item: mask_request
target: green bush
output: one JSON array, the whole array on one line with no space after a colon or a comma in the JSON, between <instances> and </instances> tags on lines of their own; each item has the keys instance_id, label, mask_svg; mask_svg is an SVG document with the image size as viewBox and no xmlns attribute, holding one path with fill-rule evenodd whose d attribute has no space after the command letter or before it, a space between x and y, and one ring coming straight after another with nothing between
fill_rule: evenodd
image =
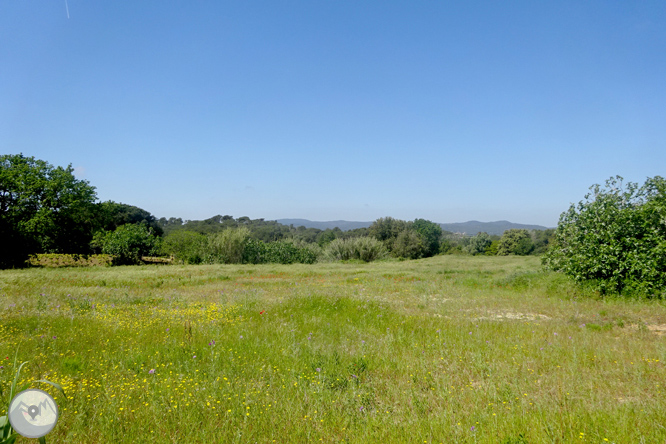
<instances>
[{"instance_id":1,"label":"green bush","mask_svg":"<svg viewBox=\"0 0 666 444\"><path fill-rule=\"evenodd\" d=\"M206 243L203 258L204 262L210 263L238 264L243 262L245 246L250 236L250 230L244 227L234 229L230 228L217 233L211 234L206 237Z\"/></svg>"},{"instance_id":2,"label":"green bush","mask_svg":"<svg viewBox=\"0 0 666 444\"><path fill-rule=\"evenodd\" d=\"M630 294L663 297L666 291L666 180L660 177L650 179L641 187L634 183L623 186L621 177L617 176L608 180L604 190L598 184L590 188L592 192L585 195L585 200L573 205L561 215L554 237L554 242L541 260L546 268L563 272L577 282L587 284L601 293Z\"/></svg>"},{"instance_id":3,"label":"green bush","mask_svg":"<svg viewBox=\"0 0 666 444\"><path fill-rule=\"evenodd\" d=\"M164 239L162 245L162 253L166 255L173 256L177 262L188 264L201 264L205 255L205 248L207 244L207 240L205 236L196 232L185 230L177 230L169 233Z\"/></svg>"},{"instance_id":4,"label":"green bush","mask_svg":"<svg viewBox=\"0 0 666 444\"><path fill-rule=\"evenodd\" d=\"M439 241L442 235L442 228L436 223L423 219L416 219L412 225L412 229L420 235L425 249L424 257L428 257L436 255L439 253L440 245Z\"/></svg>"},{"instance_id":5,"label":"green bush","mask_svg":"<svg viewBox=\"0 0 666 444\"><path fill-rule=\"evenodd\" d=\"M489 256L493 256L498 254L498 251L499 241L494 239L488 247L485 252L485 254Z\"/></svg>"},{"instance_id":6,"label":"green bush","mask_svg":"<svg viewBox=\"0 0 666 444\"><path fill-rule=\"evenodd\" d=\"M101 247L102 253L112 255L114 265L124 265L141 264L141 256L151 256L159 253L161 246L161 239L153 234L152 229L142 224L126 224L118 227L115 231L109 232L103 231L96 233L92 242L93 247Z\"/></svg>"},{"instance_id":7,"label":"green bush","mask_svg":"<svg viewBox=\"0 0 666 444\"><path fill-rule=\"evenodd\" d=\"M504 232L499 242L497 252L498 255L528 255L535 249L529 232L524 229L509 229Z\"/></svg>"},{"instance_id":8,"label":"green bush","mask_svg":"<svg viewBox=\"0 0 666 444\"><path fill-rule=\"evenodd\" d=\"M408 229L401 232L397 237L393 246L392 254L396 257L408 259L419 259L427 256L428 252L428 247L425 243L423 237L417 232Z\"/></svg>"},{"instance_id":9,"label":"green bush","mask_svg":"<svg viewBox=\"0 0 666 444\"><path fill-rule=\"evenodd\" d=\"M285 264L300 263L311 264L316 262L321 255L321 250L316 244L296 243L289 241L276 241L267 243L251 238L246 242L244 251L243 262L256 264L265 263L276 263Z\"/></svg>"},{"instance_id":10,"label":"green bush","mask_svg":"<svg viewBox=\"0 0 666 444\"><path fill-rule=\"evenodd\" d=\"M491 246L492 242L490 237L486 232L481 232L471 238L468 244L465 246L464 251L469 254L476 255L485 253L487 249Z\"/></svg>"},{"instance_id":11,"label":"green bush","mask_svg":"<svg viewBox=\"0 0 666 444\"><path fill-rule=\"evenodd\" d=\"M356 237L358 238L340 239L336 239L328 244L324 252L324 256L330 260L360 260L366 262L370 262L375 260L382 259L388 256L388 250L384 244L373 237Z\"/></svg>"}]
</instances>

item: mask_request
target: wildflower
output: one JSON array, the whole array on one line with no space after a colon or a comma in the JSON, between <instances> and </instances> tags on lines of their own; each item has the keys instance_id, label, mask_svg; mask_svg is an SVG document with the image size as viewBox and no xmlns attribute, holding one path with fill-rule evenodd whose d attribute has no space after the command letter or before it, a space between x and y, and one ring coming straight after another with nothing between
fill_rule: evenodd
<instances>
[{"instance_id":1,"label":"wildflower","mask_svg":"<svg viewBox=\"0 0 666 444\"><path fill-rule=\"evenodd\" d=\"M168 328L166 328L166 332L169 332L170 329Z\"/></svg>"},{"instance_id":2,"label":"wildflower","mask_svg":"<svg viewBox=\"0 0 666 444\"><path fill-rule=\"evenodd\" d=\"M471 426L471 431L474 432L475 430L475 426Z\"/></svg>"},{"instance_id":3,"label":"wildflower","mask_svg":"<svg viewBox=\"0 0 666 444\"><path fill-rule=\"evenodd\" d=\"M354 378L358 379L358 376L357 376L353 374L351 376Z\"/></svg>"},{"instance_id":4,"label":"wildflower","mask_svg":"<svg viewBox=\"0 0 666 444\"><path fill-rule=\"evenodd\" d=\"M150 374L154 374L155 373L155 369L150 369L148 373Z\"/></svg>"},{"instance_id":5,"label":"wildflower","mask_svg":"<svg viewBox=\"0 0 666 444\"><path fill-rule=\"evenodd\" d=\"M321 372L321 368L316 368L317 373L318 372Z\"/></svg>"},{"instance_id":6,"label":"wildflower","mask_svg":"<svg viewBox=\"0 0 666 444\"><path fill-rule=\"evenodd\" d=\"M260 315L263 315L265 312L266 311L262 311L261 310Z\"/></svg>"},{"instance_id":7,"label":"wildflower","mask_svg":"<svg viewBox=\"0 0 666 444\"><path fill-rule=\"evenodd\" d=\"M56 339L57 337L58 336L53 336L52 339Z\"/></svg>"}]
</instances>

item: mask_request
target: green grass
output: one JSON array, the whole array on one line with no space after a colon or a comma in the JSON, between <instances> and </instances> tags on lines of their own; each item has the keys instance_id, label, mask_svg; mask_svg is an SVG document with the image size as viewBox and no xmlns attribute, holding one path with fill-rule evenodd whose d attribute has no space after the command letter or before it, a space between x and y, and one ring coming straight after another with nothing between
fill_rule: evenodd
<instances>
[{"instance_id":1,"label":"green grass","mask_svg":"<svg viewBox=\"0 0 666 444\"><path fill-rule=\"evenodd\" d=\"M19 361L29 360L22 374L25 380L47 379L63 385L69 400L45 385L58 401L62 416L46 442L89 443L195 442L232 443L370 442L393 443L605 443L666 442L666 403L664 399L666 337L657 335L666 323L666 308L662 302L600 298L575 288L558 274L541 272L538 258L445 256L416 261L393 261L367 264L164 266L7 270L0 273L0 379L5 394L14 372L10 362L19 346Z\"/></svg>"}]
</instances>

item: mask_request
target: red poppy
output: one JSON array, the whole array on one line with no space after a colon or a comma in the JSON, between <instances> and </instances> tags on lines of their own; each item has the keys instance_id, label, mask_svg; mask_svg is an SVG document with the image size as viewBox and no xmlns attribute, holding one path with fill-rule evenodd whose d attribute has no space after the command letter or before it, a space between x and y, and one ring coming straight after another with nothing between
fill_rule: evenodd
<instances>
[{"instance_id":1,"label":"red poppy","mask_svg":"<svg viewBox=\"0 0 666 444\"><path fill-rule=\"evenodd\" d=\"M260 314L261 315L263 315L265 311L261 311Z\"/></svg>"}]
</instances>

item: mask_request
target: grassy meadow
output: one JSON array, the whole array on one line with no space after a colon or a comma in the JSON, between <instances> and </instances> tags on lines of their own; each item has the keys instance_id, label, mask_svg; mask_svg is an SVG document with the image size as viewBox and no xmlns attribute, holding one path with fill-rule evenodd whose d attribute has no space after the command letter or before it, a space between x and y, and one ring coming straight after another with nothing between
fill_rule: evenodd
<instances>
[{"instance_id":1,"label":"grassy meadow","mask_svg":"<svg viewBox=\"0 0 666 444\"><path fill-rule=\"evenodd\" d=\"M57 397L61 419L45 440L52 443L499 443L666 443L666 335L666 308L663 302L599 298L576 289L559 274L541 272L539 257L437 257L423 260L303 265L237 265L40 268L0 271L0 383L4 392L0 415L6 414L8 388L14 375L13 358L28 362L21 376L24 381L43 378L62 384L69 399L65 399L49 386L40 387ZM19 437L18 443L35 442Z\"/></svg>"}]
</instances>

